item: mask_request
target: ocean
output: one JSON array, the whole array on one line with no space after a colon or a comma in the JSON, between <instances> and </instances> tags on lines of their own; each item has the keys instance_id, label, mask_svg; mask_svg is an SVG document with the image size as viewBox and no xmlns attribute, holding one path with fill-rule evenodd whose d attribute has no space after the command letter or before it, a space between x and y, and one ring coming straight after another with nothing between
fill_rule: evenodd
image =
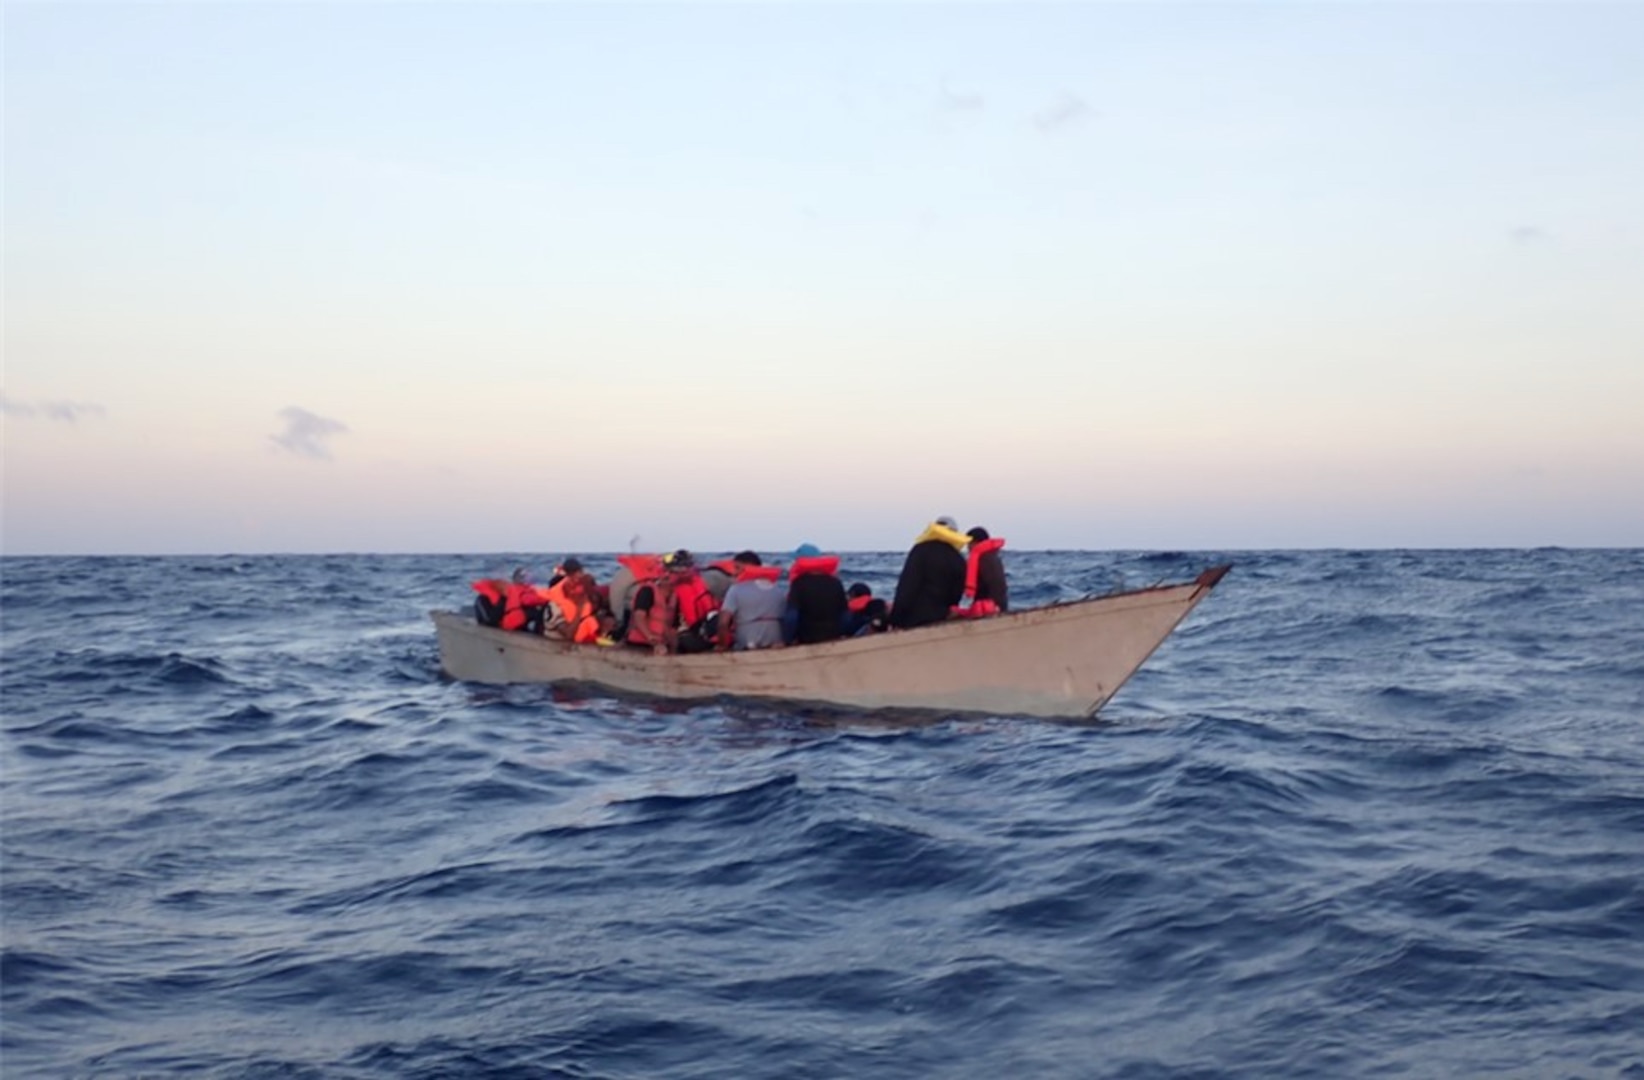
<instances>
[{"instance_id":1,"label":"ocean","mask_svg":"<svg viewBox=\"0 0 1644 1080\"><path fill-rule=\"evenodd\" d=\"M1223 560L1235 568L1093 722L1050 722L1010 716L887 716L734 702L676 705L541 687L494 688L443 679L428 610L469 606L468 580L523 565L545 574L551 555L6 558L1 562L0 1074L12 1078L813 1078L1644 1077L1644 550L1005 552L1018 605L1188 578ZM843 576L890 591L901 554L846 555ZM603 579L613 562L578 553Z\"/></svg>"}]
</instances>

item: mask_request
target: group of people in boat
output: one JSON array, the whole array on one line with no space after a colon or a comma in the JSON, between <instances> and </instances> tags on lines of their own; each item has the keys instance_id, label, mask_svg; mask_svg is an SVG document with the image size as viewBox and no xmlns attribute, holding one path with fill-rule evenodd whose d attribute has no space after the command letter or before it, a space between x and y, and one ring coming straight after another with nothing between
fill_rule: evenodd
<instances>
[{"instance_id":1,"label":"group of people in boat","mask_svg":"<svg viewBox=\"0 0 1644 1080\"><path fill-rule=\"evenodd\" d=\"M980 618L1008 611L1008 583L1000 551L1005 543L980 526L961 532L952 517L939 517L925 528L906 555L891 601L875 596L864 582L846 586L839 575L840 559L806 542L794 551L787 566L766 565L758 553L747 551L702 565L685 549L659 555L618 555L618 568L607 583L599 583L577 558L564 559L546 585L531 584L519 570L511 578L474 581L476 619L483 624L555 637L581 644L628 645L661 654L772 648L929 625L952 618Z\"/></svg>"}]
</instances>

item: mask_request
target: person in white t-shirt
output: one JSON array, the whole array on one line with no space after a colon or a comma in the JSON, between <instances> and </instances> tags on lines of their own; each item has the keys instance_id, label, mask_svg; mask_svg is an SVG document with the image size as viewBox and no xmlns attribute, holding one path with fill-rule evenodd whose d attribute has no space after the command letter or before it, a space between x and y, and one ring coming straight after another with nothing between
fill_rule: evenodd
<instances>
[{"instance_id":1,"label":"person in white t-shirt","mask_svg":"<svg viewBox=\"0 0 1644 1080\"><path fill-rule=\"evenodd\" d=\"M731 648L742 650L778 647L783 644L783 616L786 608L787 590L779 584L781 567L764 567L757 553L743 550L732 558L738 569L737 579L726 592L720 611L718 640L720 649Z\"/></svg>"}]
</instances>

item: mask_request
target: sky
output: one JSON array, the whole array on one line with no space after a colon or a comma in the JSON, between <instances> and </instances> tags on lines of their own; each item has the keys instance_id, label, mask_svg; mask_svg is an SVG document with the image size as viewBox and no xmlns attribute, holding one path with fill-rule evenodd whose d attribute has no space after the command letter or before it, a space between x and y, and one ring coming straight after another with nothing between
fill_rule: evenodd
<instances>
[{"instance_id":1,"label":"sky","mask_svg":"<svg viewBox=\"0 0 1644 1080\"><path fill-rule=\"evenodd\" d=\"M1048 4L80 3L10 0L4 5L2 551L7 554L442 552L904 548L938 514L986 527L1020 550L1644 545L1644 5L1631 3L1062 3Z\"/></svg>"}]
</instances>

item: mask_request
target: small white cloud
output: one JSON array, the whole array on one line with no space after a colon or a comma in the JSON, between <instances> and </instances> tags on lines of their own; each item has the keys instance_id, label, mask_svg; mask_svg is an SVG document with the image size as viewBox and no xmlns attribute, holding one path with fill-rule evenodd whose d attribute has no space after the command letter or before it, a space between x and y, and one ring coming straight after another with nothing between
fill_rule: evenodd
<instances>
[{"instance_id":1,"label":"small white cloud","mask_svg":"<svg viewBox=\"0 0 1644 1080\"><path fill-rule=\"evenodd\" d=\"M980 114L985 108L985 100L981 95L957 92L951 89L944 80L940 89L939 107L944 113L957 114Z\"/></svg>"},{"instance_id":2,"label":"small white cloud","mask_svg":"<svg viewBox=\"0 0 1644 1080\"><path fill-rule=\"evenodd\" d=\"M1051 132L1077 125L1096 114L1093 109L1082 99L1064 91L1058 99L1035 114L1033 120L1036 127L1043 132Z\"/></svg>"},{"instance_id":3,"label":"small white cloud","mask_svg":"<svg viewBox=\"0 0 1644 1080\"><path fill-rule=\"evenodd\" d=\"M314 460L332 460L328 440L349 430L347 426L339 421L323 417L294 406L282 410L279 414L286 426L284 431L270 436L271 441L279 448L294 455Z\"/></svg>"},{"instance_id":4,"label":"small white cloud","mask_svg":"<svg viewBox=\"0 0 1644 1080\"><path fill-rule=\"evenodd\" d=\"M41 401L36 403L14 401L0 394L0 414L10 417L25 419L40 418L61 423L76 424L83 418L105 416L105 408L99 404L56 400Z\"/></svg>"},{"instance_id":5,"label":"small white cloud","mask_svg":"<svg viewBox=\"0 0 1644 1080\"><path fill-rule=\"evenodd\" d=\"M40 403L40 412L48 419L69 423L77 423L82 417L99 417L104 415L105 409L99 404L62 401L45 401Z\"/></svg>"}]
</instances>

